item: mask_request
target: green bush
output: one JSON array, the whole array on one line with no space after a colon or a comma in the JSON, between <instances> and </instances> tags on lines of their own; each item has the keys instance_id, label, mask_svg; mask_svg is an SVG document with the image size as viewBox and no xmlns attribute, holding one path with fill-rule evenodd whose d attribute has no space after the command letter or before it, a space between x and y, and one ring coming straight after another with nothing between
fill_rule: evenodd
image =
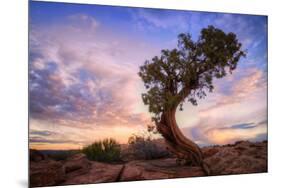
<instances>
[{"instance_id":1,"label":"green bush","mask_svg":"<svg viewBox=\"0 0 281 188\"><path fill-rule=\"evenodd\" d=\"M111 139L105 139L101 141L97 141L83 148L82 151L87 157L89 160L105 162L111 162L118 161L120 160L120 156L121 148L119 144L118 144L116 140L109 138Z\"/></svg>"}]
</instances>

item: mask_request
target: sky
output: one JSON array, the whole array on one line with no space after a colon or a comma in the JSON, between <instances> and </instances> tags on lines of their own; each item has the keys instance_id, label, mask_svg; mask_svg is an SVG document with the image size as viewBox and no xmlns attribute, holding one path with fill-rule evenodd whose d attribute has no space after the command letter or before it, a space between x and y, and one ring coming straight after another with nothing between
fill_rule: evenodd
<instances>
[{"instance_id":1,"label":"sky","mask_svg":"<svg viewBox=\"0 0 281 188\"><path fill-rule=\"evenodd\" d=\"M141 80L138 75L139 68L144 62L159 54L162 49L174 49L177 44L177 35L181 33L190 33L194 42L198 39L201 29L211 25L221 29L225 32L234 32L242 44L242 48L247 51L247 56L239 61L237 69L232 73L223 78L214 81L215 88L213 92L208 94L206 98L198 101L198 106L192 106L189 102L184 104L184 111L177 111L176 116L178 124L184 135L191 139L201 146L226 144L241 140L259 141L267 140L267 16L218 13L121 7L31 1L29 12L29 86L29 139L31 148L52 150L65 149L78 149L97 140L112 137L122 144L127 143L129 136L146 130L146 126L151 123L151 115L148 111L148 107L143 104L141 96L145 89Z\"/></svg>"}]
</instances>

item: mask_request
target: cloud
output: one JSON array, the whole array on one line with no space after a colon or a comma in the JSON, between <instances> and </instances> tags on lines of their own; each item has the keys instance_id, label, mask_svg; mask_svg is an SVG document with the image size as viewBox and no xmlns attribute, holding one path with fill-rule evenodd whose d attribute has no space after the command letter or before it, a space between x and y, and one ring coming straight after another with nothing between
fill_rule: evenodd
<instances>
[{"instance_id":1,"label":"cloud","mask_svg":"<svg viewBox=\"0 0 281 188\"><path fill-rule=\"evenodd\" d=\"M48 137L51 136L56 135L56 133L51 131L43 130L45 131L39 130L30 130L29 133L30 136L44 136Z\"/></svg>"},{"instance_id":2,"label":"cloud","mask_svg":"<svg viewBox=\"0 0 281 188\"><path fill-rule=\"evenodd\" d=\"M189 132L188 137L192 139L200 145L202 146L216 144L222 144L233 143L240 140L262 141L266 139L265 135L267 135L267 124L264 124L260 122L255 122L257 123L243 123L231 125L221 126L209 126L211 127L196 126L189 128L182 129L184 133Z\"/></svg>"},{"instance_id":3,"label":"cloud","mask_svg":"<svg viewBox=\"0 0 281 188\"><path fill-rule=\"evenodd\" d=\"M136 10L130 11L130 13L138 29L140 29L145 31L150 30L148 31L153 31L156 29L162 29L175 31L179 32L180 31L186 31L188 27L188 16L182 12L177 11L176 15L173 10L168 10L148 9L138 9Z\"/></svg>"},{"instance_id":4,"label":"cloud","mask_svg":"<svg viewBox=\"0 0 281 188\"><path fill-rule=\"evenodd\" d=\"M48 25L48 28L36 25L32 25L31 30L30 45L29 80L30 114L31 142L32 146L43 148L58 147L77 148L78 146L88 144L95 140L109 137L113 137L122 142L127 142L128 136L142 128L143 130L150 121L150 116L141 101L141 92L143 88L141 81L137 74L140 65L145 60L144 57L149 57L157 51L154 47L137 40L133 41L129 38L124 37L116 37L114 33L109 33L103 29L101 23L94 27L92 22L97 21L92 17L78 14L73 16L67 17L64 25Z\"/></svg>"},{"instance_id":5,"label":"cloud","mask_svg":"<svg viewBox=\"0 0 281 188\"><path fill-rule=\"evenodd\" d=\"M204 113L208 114L212 111L218 110L221 108L231 105L239 104L243 102L253 100L258 98L262 94L266 94L267 82L266 77L266 73L258 69L254 68L255 69L250 69L244 70L242 76L237 77L230 75L230 79L225 83L219 80L217 84L218 89L215 90L218 92L213 95L211 100L215 100L214 104L207 107L199 111L204 114ZM227 88L227 90L223 89Z\"/></svg>"},{"instance_id":6,"label":"cloud","mask_svg":"<svg viewBox=\"0 0 281 188\"><path fill-rule=\"evenodd\" d=\"M190 109L194 111L192 115L197 117L197 120L190 123L189 127L182 128L185 135L202 145L215 144L224 144L243 139L251 140L257 138L257 134L263 134L267 132L267 121L265 120L267 116L267 86L266 73L261 70L249 68L232 75L228 75L225 79L217 80L215 82L215 91L209 94L205 100L199 101L199 105L196 107L188 106L184 109ZM190 118L185 115L185 118Z\"/></svg>"},{"instance_id":7,"label":"cloud","mask_svg":"<svg viewBox=\"0 0 281 188\"><path fill-rule=\"evenodd\" d=\"M266 134L267 130L267 125L259 125L259 123L241 123L243 124L232 125L227 127L217 128L212 128L206 131L206 134L210 141L214 143L222 144L227 143L232 143L239 140L251 140L260 141L264 140L264 136L259 136Z\"/></svg>"},{"instance_id":8,"label":"cloud","mask_svg":"<svg viewBox=\"0 0 281 188\"><path fill-rule=\"evenodd\" d=\"M32 143L38 143L53 144L58 144L73 143L77 143L69 140L55 140L47 139L39 137L32 137L28 140Z\"/></svg>"},{"instance_id":9,"label":"cloud","mask_svg":"<svg viewBox=\"0 0 281 188\"><path fill-rule=\"evenodd\" d=\"M251 123L244 123L236 124L228 126L223 127L213 128L216 130L223 130L221 131L228 130L243 130L254 129L258 127L259 126L266 126L267 124L262 123L267 121L261 121L263 122ZM212 130L213 130L213 129L209 129L209 131Z\"/></svg>"},{"instance_id":10,"label":"cloud","mask_svg":"<svg viewBox=\"0 0 281 188\"><path fill-rule=\"evenodd\" d=\"M81 14L77 14L71 15L68 17L72 24L73 27L78 26L78 28L81 27L86 27L91 29L95 29L99 26L99 22L93 17L86 14L79 13Z\"/></svg>"},{"instance_id":11,"label":"cloud","mask_svg":"<svg viewBox=\"0 0 281 188\"><path fill-rule=\"evenodd\" d=\"M240 124L236 124L226 128L220 128L223 129L251 129L256 127L257 126L253 124L255 123L244 123Z\"/></svg>"}]
</instances>

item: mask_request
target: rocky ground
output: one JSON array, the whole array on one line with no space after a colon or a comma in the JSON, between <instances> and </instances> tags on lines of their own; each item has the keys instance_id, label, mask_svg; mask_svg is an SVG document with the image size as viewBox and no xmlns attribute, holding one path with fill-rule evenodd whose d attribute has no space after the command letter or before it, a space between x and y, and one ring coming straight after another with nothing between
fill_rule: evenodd
<instances>
[{"instance_id":1,"label":"rocky ground","mask_svg":"<svg viewBox=\"0 0 281 188\"><path fill-rule=\"evenodd\" d=\"M30 183L32 187L40 186L63 185L84 184L110 182L129 181L158 179L177 178L192 177L205 176L203 170L199 167L180 166L176 163L176 159L171 157L152 160L133 160L118 164L111 164L92 161L89 161L84 154L77 154L63 161L53 161L38 152L33 150L30 156ZM211 171L211 175L218 175L237 174L254 173L267 172L267 142L252 143L247 141L241 141L232 145L204 147L202 150L204 154L205 161L209 166Z\"/></svg>"}]
</instances>

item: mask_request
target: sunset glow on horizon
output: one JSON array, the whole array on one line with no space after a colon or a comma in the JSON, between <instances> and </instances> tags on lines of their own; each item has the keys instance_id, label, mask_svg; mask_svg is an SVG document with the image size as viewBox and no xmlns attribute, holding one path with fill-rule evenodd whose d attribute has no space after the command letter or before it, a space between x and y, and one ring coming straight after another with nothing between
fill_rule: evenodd
<instances>
[{"instance_id":1,"label":"sunset glow on horizon","mask_svg":"<svg viewBox=\"0 0 281 188\"><path fill-rule=\"evenodd\" d=\"M267 17L249 15L151 9L62 3L36 2L30 1L29 64L29 103L30 117L29 134L30 148L44 150L56 150L79 149L95 141L107 138L113 138L122 144L127 143L130 136L145 130L147 125L151 123L151 115L142 101L141 96L145 91L142 81L138 75L139 68L144 62L159 54L162 49L171 49L176 47L178 34L186 32L191 34L193 40L197 40L202 28L213 25L227 32L234 32L247 52L246 58L241 59L236 70L222 79L215 80L215 88L213 93L208 93L206 98L198 101L198 106L193 106L187 102L183 105L185 111L178 111L176 115L178 124L185 135L201 146L232 143L239 140L262 141L267 139Z\"/></svg>"}]
</instances>

